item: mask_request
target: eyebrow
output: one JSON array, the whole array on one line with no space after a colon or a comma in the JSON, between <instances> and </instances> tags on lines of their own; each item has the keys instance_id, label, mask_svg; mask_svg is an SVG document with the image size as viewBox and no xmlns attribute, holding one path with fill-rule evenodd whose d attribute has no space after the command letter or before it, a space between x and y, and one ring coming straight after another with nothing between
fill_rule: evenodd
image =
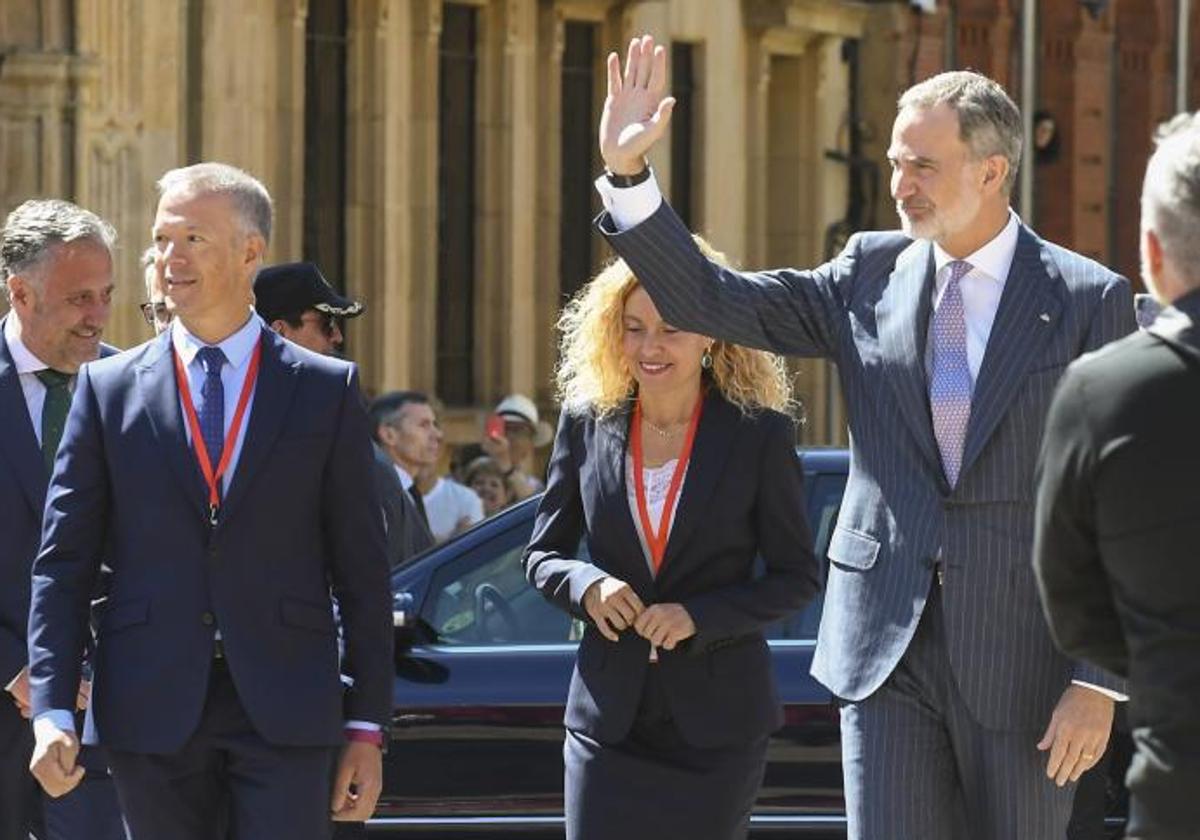
<instances>
[{"instance_id":1,"label":"eyebrow","mask_svg":"<svg viewBox=\"0 0 1200 840\"><path fill-rule=\"evenodd\" d=\"M914 155L902 156L890 152L886 154L886 159L891 162L897 162L901 161L920 164L925 164L936 165L937 161L935 159L923 156Z\"/></svg>"}]
</instances>

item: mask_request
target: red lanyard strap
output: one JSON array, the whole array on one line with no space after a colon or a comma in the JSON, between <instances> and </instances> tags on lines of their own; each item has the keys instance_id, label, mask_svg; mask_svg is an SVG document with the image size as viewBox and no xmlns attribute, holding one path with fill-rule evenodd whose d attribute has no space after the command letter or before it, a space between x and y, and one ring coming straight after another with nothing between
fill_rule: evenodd
<instances>
[{"instance_id":1,"label":"red lanyard strap","mask_svg":"<svg viewBox=\"0 0 1200 840\"><path fill-rule=\"evenodd\" d=\"M644 462L641 429L641 406L639 400L635 406L630 442L632 452L637 506L643 533L650 552L654 570L656 575L662 563L669 536L672 518L681 484L689 462L703 406L703 393L697 399L683 447L674 470L656 532L649 517L643 471Z\"/></svg>"},{"instance_id":2,"label":"red lanyard strap","mask_svg":"<svg viewBox=\"0 0 1200 840\"><path fill-rule=\"evenodd\" d=\"M215 471L202 434L198 417L192 398L186 370L178 352L173 352L176 377L197 460L209 491L210 524L216 525L220 502L219 486L231 459L251 393L254 389L260 362L262 344L261 335L255 346L231 424L225 438L221 459Z\"/></svg>"}]
</instances>

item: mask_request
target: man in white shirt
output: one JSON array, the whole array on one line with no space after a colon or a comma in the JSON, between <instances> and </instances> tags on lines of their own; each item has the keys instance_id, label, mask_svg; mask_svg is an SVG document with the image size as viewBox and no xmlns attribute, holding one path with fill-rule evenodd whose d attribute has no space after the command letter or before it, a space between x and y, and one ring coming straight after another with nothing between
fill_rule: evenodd
<instances>
[{"instance_id":1,"label":"man in white shirt","mask_svg":"<svg viewBox=\"0 0 1200 840\"><path fill-rule=\"evenodd\" d=\"M372 403L369 411L376 441L392 459L402 484L412 496L435 541L441 542L484 518L482 502L473 491L448 479L438 476L436 472L443 436L435 411L427 395L416 391L396 391L381 396Z\"/></svg>"},{"instance_id":2,"label":"man in white shirt","mask_svg":"<svg viewBox=\"0 0 1200 840\"><path fill-rule=\"evenodd\" d=\"M838 257L819 268L737 272L707 261L658 188L644 156L665 131L675 101L666 94L666 53L648 36L632 41L623 75L617 55L608 56L608 93L598 134L608 173L596 181L606 208L598 227L648 290L664 319L681 329L789 355L827 358L837 363L851 432L851 470L839 521L830 541L826 597L812 671L840 700L848 828L850 839L1062 838L1071 810L1074 783L1106 749L1119 680L1056 651L1040 610L1031 571L1035 461L1050 395L1068 361L1134 329L1129 282L1093 262L1038 238L1010 211L1009 198L1021 157L1022 123L1016 107L996 82L971 72L945 73L921 83L901 96L889 151L891 189L904 232L857 233Z\"/></svg>"},{"instance_id":3,"label":"man in white shirt","mask_svg":"<svg viewBox=\"0 0 1200 840\"><path fill-rule=\"evenodd\" d=\"M64 200L30 200L10 213L0 237L0 271L11 310L0 323L0 470L6 479L0 485L0 510L5 511L0 536L0 682L12 703L0 702L0 840L25 839L31 829L53 840L88 837L105 839L125 836L115 792L100 752L88 750L81 760L87 771L82 785L62 799L43 798L28 767L33 748L26 641L30 591L30 568L38 547L48 476L53 466L77 372L82 364L116 351L99 340L109 316L113 287L113 228L94 214ZM86 679L80 686L78 707L86 707L90 687Z\"/></svg>"}]
</instances>

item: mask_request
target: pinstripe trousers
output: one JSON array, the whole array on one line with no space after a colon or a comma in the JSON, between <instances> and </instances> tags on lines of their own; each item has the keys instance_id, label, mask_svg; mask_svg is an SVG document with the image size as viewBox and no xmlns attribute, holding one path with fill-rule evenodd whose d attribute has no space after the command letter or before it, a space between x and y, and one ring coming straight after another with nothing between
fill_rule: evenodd
<instances>
[{"instance_id":1,"label":"pinstripe trousers","mask_svg":"<svg viewBox=\"0 0 1200 840\"><path fill-rule=\"evenodd\" d=\"M1075 785L1058 788L1045 774L1047 755L1035 749L1042 732L988 730L973 719L958 690L947 654L940 586L934 583L916 634L898 666L880 689L861 702L844 702L841 711L844 778L850 840L1064 840L1071 811Z\"/></svg>"}]
</instances>

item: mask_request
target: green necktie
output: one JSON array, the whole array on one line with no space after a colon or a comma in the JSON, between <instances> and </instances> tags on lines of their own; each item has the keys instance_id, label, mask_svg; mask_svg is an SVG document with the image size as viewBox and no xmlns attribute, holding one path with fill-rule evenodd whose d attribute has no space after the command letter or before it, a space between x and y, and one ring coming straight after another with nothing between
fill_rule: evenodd
<instances>
[{"instance_id":1,"label":"green necktie","mask_svg":"<svg viewBox=\"0 0 1200 840\"><path fill-rule=\"evenodd\" d=\"M44 463L48 475L52 473L57 450L63 434L65 423L72 397L69 386L71 375L66 373L47 368L34 373L46 388L41 421L41 441Z\"/></svg>"}]
</instances>

